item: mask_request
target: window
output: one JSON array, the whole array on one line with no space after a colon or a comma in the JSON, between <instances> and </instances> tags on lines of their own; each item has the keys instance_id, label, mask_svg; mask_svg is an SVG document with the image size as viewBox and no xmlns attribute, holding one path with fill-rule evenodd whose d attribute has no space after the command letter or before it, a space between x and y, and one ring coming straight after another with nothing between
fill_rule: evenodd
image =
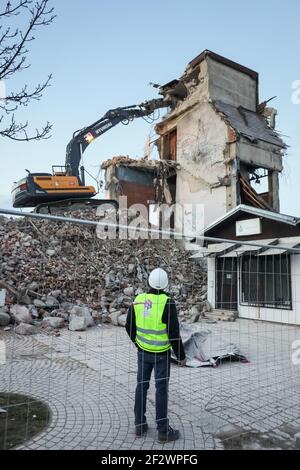
<instances>
[{"instance_id":1,"label":"window","mask_svg":"<svg viewBox=\"0 0 300 470\"><path fill-rule=\"evenodd\" d=\"M237 257L224 258L226 257L216 257L216 308L218 309L237 310Z\"/></svg>"},{"instance_id":2,"label":"window","mask_svg":"<svg viewBox=\"0 0 300 470\"><path fill-rule=\"evenodd\" d=\"M177 157L177 130L175 129L163 136L163 159L166 160L172 160L176 161Z\"/></svg>"},{"instance_id":3,"label":"window","mask_svg":"<svg viewBox=\"0 0 300 470\"><path fill-rule=\"evenodd\" d=\"M291 290L291 280L290 257L287 253L282 255L264 256L244 256L241 261L241 303L256 306L292 309Z\"/></svg>"}]
</instances>

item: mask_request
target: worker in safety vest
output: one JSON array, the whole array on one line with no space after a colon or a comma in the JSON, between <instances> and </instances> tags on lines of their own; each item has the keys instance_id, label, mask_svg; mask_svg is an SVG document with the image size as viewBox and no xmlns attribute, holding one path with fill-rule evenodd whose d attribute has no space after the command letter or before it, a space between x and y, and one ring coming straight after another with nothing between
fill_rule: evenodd
<instances>
[{"instance_id":1,"label":"worker in safety vest","mask_svg":"<svg viewBox=\"0 0 300 470\"><path fill-rule=\"evenodd\" d=\"M186 362L185 354L180 334L176 307L175 303L164 290L168 287L168 275L163 269L157 268L150 273L148 281L151 288L148 293L138 294L128 312L126 326L126 331L138 350L138 361L137 384L135 395L135 405L134 410L135 416L136 436L142 436L148 429L146 418L146 401L152 370L154 370L156 390L156 420L158 432L158 440L163 443L179 439L179 431L170 428L168 418L168 389L170 373L171 346L181 366L185 366Z\"/></svg>"}]
</instances>

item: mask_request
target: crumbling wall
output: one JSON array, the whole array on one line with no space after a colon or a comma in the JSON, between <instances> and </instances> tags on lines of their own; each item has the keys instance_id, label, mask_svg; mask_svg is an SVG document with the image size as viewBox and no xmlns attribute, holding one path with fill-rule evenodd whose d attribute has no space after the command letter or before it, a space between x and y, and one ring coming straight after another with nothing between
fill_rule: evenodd
<instances>
[{"instance_id":1,"label":"crumbling wall","mask_svg":"<svg viewBox=\"0 0 300 470\"><path fill-rule=\"evenodd\" d=\"M127 197L127 204L128 208L135 204L141 204L149 209L149 205L153 203L162 203L166 202L170 204L173 202L173 192L174 180L172 184L172 178L176 177L176 170L179 166L177 162L173 162L157 160L150 160L146 157L139 159L134 159L127 156L116 156L102 163L102 167L105 171L106 191L106 198L109 199L119 200L120 196Z\"/></svg>"},{"instance_id":2,"label":"crumbling wall","mask_svg":"<svg viewBox=\"0 0 300 470\"><path fill-rule=\"evenodd\" d=\"M205 204L204 220L205 226L225 213L227 209L226 204L228 151L227 146L227 126L215 112L211 104L207 101L198 102L192 105L188 111L174 118L172 113L169 118L157 126L157 131L163 135L173 129L177 127L177 160L181 168L177 172L176 195L176 202L180 204ZM177 227L181 227L181 213L178 213L175 217ZM194 102L195 97L194 95L186 100L186 110L189 101Z\"/></svg>"},{"instance_id":3,"label":"crumbling wall","mask_svg":"<svg viewBox=\"0 0 300 470\"><path fill-rule=\"evenodd\" d=\"M160 136L160 158L175 160L181 165L177 175L176 202L180 204L204 204L204 227L242 202L245 191L249 192L246 203L271 210L279 210L279 191L278 174L282 169L282 154L285 144L262 116L261 111L265 109L266 102L259 104L258 97L258 73L210 51L205 50L189 63L181 78L170 82L160 88L161 94L171 102L171 110L155 128ZM269 172L267 176L270 190L261 193L261 198L250 186L251 181L257 180L258 174L256 170L260 168ZM176 131L176 150L169 151L169 141ZM242 182L240 171L242 166L248 173ZM175 223L180 227L181 211Z\"/></svg>"},{"instance_id":4,"label":"crumbling wall","mask_svg":"<svg viewBox=\"0 0 300 470\"><path fill-rule=\"evenodd\" d=\"M266 142L258 141L260 142L252 142L245 138L241 137L237 145L237 154L241 161L254 165L258 167L263 167L267 169L275 170L281 172L283 168L282 159L282 154L280 148Z\"/></svg>"},{"instance_id":5,"label":"crumbling wall","mask_svg":"<svg viewBox=\"0 0 300 470\"><path fill-rule=\"evenodd\" d=\"M143 171L142 169L132 168L124 166L119 166L114 168L114 177L118 180L117 184L110 186L115 188L112 192L113 199L118 199L120 195L127 197L128 208L134 204L142 204L147 207L150 201L155 201L155 188L153 182L154 177L152 172ZM119 191L116 192L116 187L119 187Z\"/></svg>"},{"instance_id":6,"label":"crumbling wall","mask_svg":"<svg viewBox=\"0 0 300 470\"><path fill-rule=\"evenodd\" d=\"M269 174L268 179L268 188L265 197L271 209L279 212L280 208L279 189L279 173L283 170L282 154L282 150L281 148L267 142L259 141L252 142L242 136L236 144L236 153L240 161L240 171L243 166L247 166L249 172L251 168L255 171L259 168L267 170Z\"/></svg>"},{"instance_id":7,"label":"crumbling wall","mask_svg":"<svg viewBox=\"0 0 300 470\"><path fill-rule=\"evenodd\" d=\"M256 111L256 107L258 103L258 87L257 80L247 74L241 72L225 65L207 56L208 84L208 90L210 99L215 100L220 100L238 107L241 106L252 111Z\"/></svg>"}]
</instances>

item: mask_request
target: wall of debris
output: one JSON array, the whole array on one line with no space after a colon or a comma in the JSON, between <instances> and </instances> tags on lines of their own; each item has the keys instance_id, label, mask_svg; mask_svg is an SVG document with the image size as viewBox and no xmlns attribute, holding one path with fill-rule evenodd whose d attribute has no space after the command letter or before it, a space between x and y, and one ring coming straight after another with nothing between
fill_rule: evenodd
<instances>
[{"instance_id":1,"label":"wall of debris","mask_svg":"<svg viewBox=\"0 0 300 470\"><path fill-rule=\"evenodd\" d=\"M125 315L135 296L148 288L147 281L150 271L156 267L160 266L166 269L170 277L170 294L177 300L180 318L184 321L195 321L209 309L206 299L206 273L197 261L190 260L188 253L178 247L173 240L105 240L97 238L94 228L78 225L37 220L33 222L28 219L10 219L0 216L0 289L6 289L5 305L0 308L0 327L11 328L17 327L20 334L32 334L40 328L58 334L61 327L68 327L73 330L82 330L93 324L109 321L117 326L120 316ZM99 220L92 209L72 212L72 217Z\"/></svg>"}]
</instances>

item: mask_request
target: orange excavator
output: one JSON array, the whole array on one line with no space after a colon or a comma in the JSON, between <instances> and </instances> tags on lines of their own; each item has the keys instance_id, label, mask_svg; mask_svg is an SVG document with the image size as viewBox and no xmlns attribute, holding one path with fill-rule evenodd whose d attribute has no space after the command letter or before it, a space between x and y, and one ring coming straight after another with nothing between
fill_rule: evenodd
<instances>
[{"instance_id":1,"label":"orange excavator","mask_svg":"<svg viewBox=\"0 0 300 470\"><path fill-rule=\"evenodd\" d=\"M67 207L80 204L83 206L96 206L109 201L98 199L92 199L97 193L96 189L92 186L85 186L85 171L84 167L80 165L83 153L91 142L115 126L120 123L127 125L136 118L149 116L157 109L170 106L168 102L162 98L146 101L138 105L117 108L109 111L100 119L89 126L75 132L67 146L65 164L64 166L52 166L52 173L32 173L27 169L27 176L16 183L12 189L13 207L17 208L34 207L36 212L44 211L44 207L50 210L50 208Z\"/></svg>"}]
</instances>

